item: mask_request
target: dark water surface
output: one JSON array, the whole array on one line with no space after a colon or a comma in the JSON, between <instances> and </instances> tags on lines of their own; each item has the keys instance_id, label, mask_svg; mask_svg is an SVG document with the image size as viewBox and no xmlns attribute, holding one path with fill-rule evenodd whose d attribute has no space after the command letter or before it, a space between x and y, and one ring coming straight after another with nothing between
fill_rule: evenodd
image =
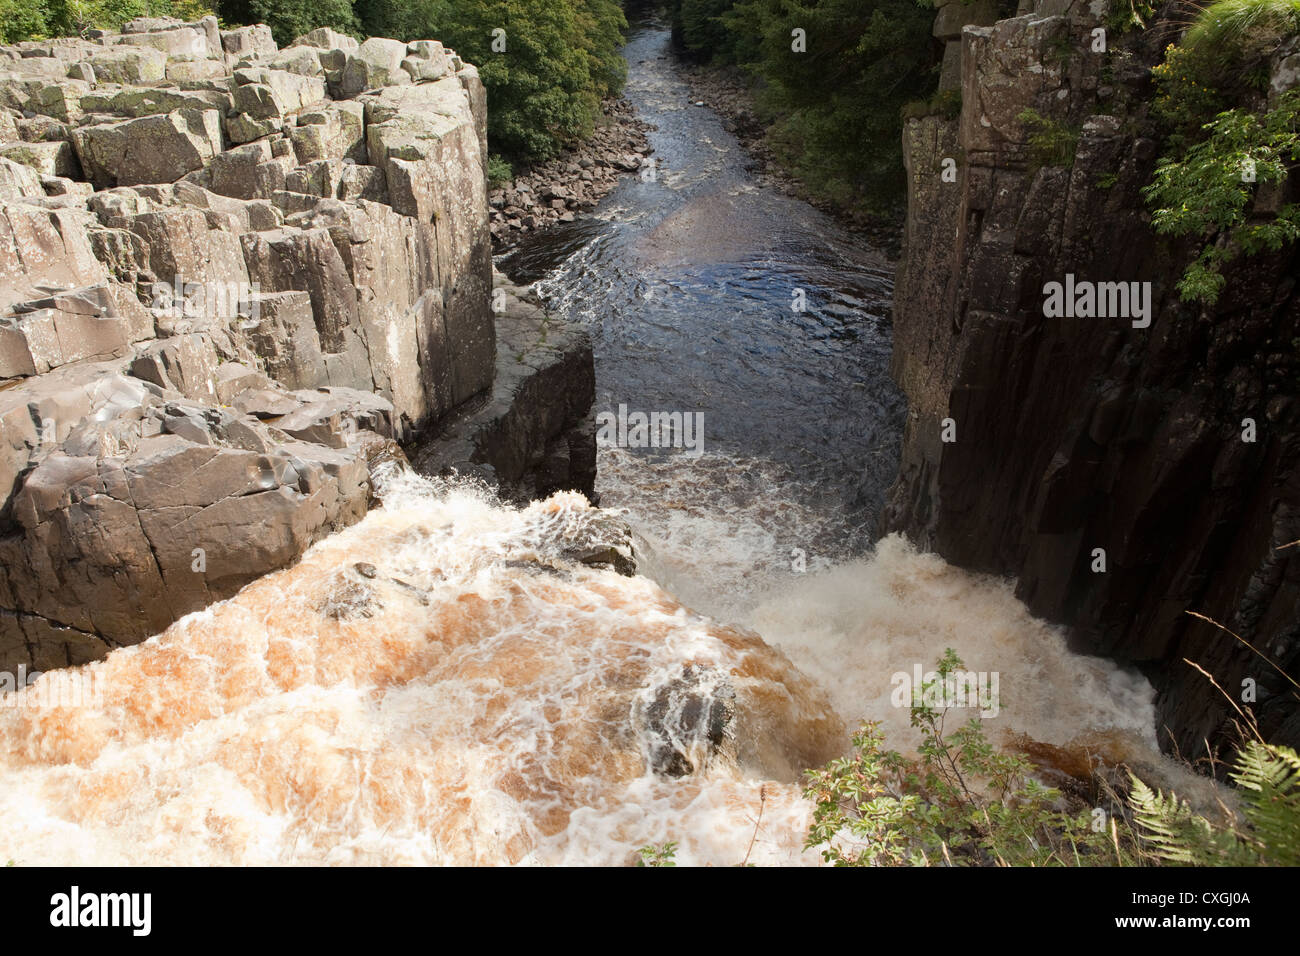
<instances>
[{"instance_id":1,"label":"dark water surface","mask_svg":"<svg viewBox=\"0 0 1300 956\"><path fill-rule=\"evenodd\" d=\"M809 205L757 183L748 156L711 109L695 106L671 52L666 25L648 18L634 24L625 53L630 67L626 93L640 118L658 127L649 136L657 169L653 179L628 174L589 216L529 238L499 258L498 265L520 284L532 284L551 309L588 327L596 350L597 410L703 412L703 457L602 447L600 487L605 503L627 507L639 531L662 547L672 535L665 524L672 510L736 544L730 557L738 567L784 561L794 547L830 562L860 552L869 544L881 498L896 472L904 404L888 373L891 343L888 313L893 271L886 257ZM791 308L799 289L807 300L805 312Z\"/></svg>"}]
</instances>

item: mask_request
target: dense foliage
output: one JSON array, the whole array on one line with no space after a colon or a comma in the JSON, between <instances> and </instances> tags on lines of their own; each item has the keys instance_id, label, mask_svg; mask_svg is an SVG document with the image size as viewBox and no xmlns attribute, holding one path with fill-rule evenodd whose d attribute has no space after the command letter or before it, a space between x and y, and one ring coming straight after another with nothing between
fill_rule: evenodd
<instances>
[{"instance_id":1,"label":"dense foliage","mask_svg":"<svg viewBox=\"0 0 1300 956\"><path fill-rule=\"evenodd\" d=\"M1290 748L1251 741L1238 752L1230 777L1237 786L1244 808L1245 823L1238 826L1215 826L1174 795L1155 792L1134 776L1129 800L1144 852L1159 863L1180 865L1265 866L1300 866L1300 755Z\"/></svg>"},{"instance_id":2,"label":"dense foliage","mask_svg":"<svg viewBox=\"0 0 1300 956\"><path fill-rule=\"evenodd\" d=\"M1178 285L1183 299L1213 305L1225 287L1224 265L1241 256L1279 250L1300 238L1300 205L1276 202L1300 156L1300 93L1293 91L1269 103L1270 60L1283 41L1300 33L1300 0L1221 0L1203 9L1179 45L1169 45L1163 62L1153 69L1156 92L1151 111L1163 127L1164 149L1151 184L1145 190L1157 231L1164 235L1195 238L1201 247ZM1261 202L1260 186L1269 186L1268 201Z\"/></svg>"},{"instance_id":3,"label":"dense foliage","mask_svg":"<svg viewBox=\"0 0 1300 956\"><path fill-rule=\"evenodd\" d=\"M0 37L6 44L51 36L74 35L88 29L119 30L126 21L143 16L174 16L189 20L198 19L212 11L201 0L0 0Z\"/></svg>"},{"instance_id":4,"label":"dense foliage","mask_svg":"<svg viewBox=\"0 0 1300 956\"><path fill-rule=\"evenodd\" d=\"M1237 753L1231 774L1243 811L1211 821L1174 795L1155 791L1131 774L1127 799L1103 787L1106 808L1066 808L1059 792L1036 781L1036 769L1020 754L1000 752L988 743L978 718L945 734L945 709L925 705L928 684L916 692L910 721L922 731L923 741L914 759L883 748L883 736L874 723L866 723L854 738L854 753L808 773L807 795L817 805L805 845L819 848L827 861L840 866L897 865L1239 865L1293 866L1300 862L1300 757L1292 749L1249 740ZM964 667L950 649L938 663L937 683Z\"/></svg>"},{"instance_id":5,"label":"dense foliage","mask_svg":"<svg viewBox=\"0 0 1300 956\"><path fill-rule=\"evenodd\" d=\"M935 9L927 2L913 0L673 0L673 29L680 45L694 55L719 63L738 64L755 78L759 107L768 126L767 141L779 159L816 194L850 208L885 210L901 202L904 183L901 149L902 109L908 102L931 95L936 83L939 48L931 35Z\"/></svg>"},{"instance_id":6,"label":"dense foliage","mask_svg":"<svg viewBox=\"0 0 1300 956\"><path fill-rule=\"evenodd\" d=\"M264 23L270 27L277 43L282 46L289 44L297 37L319 27L329 27L343 33L360 34L361 27L351 0L217 0L217 12L224 22L232 24L251 24Z\"/></svg>"},{"instance_id":7,"label":"dense foliage","mask_svg":"<svg viewBox=\"0 0 1300 956\"><path fill-rule=\"evenodd\" d=\"M0 42L13 43L45 35L49 28L46 7L31 0L0 0Z\"/></svg>"},{"instance_id":8,"label":"dense foliage","mask_svg":"<svg viewBox=\"0 0 1300 956\"><path fill-rule=\"evenodd\" d=\"M1034 768L1023 755L999 751L988 742L978 718L946 734L944 728L946 709L925 704L930 689L964 667L951 648L938 663L937 680L915 690L910 722L924 734L916 759L908 759L896 751L883 749L884 737L875 722L865 723L853 740L854 753L808 773L806 796L817 805L805 845L820 848L825 861L840 866L919 865L1076 865L1132 861L1134 855L1115 844L1111 827L1097 827L1088 807L1072 813L1059 809L1061 794L1037 781Z\"/></svg>"},{"instance_id":9,"label":"dense foliage","mask_svg":"<svg viewBox=\"0 0 1300 956\"><path fill-rule=\"evenodd\" d=\"M1278 250L1300 238L1300 204L1285 203L1268 216L1250 216L1257 187L1263 184L1277 184L1286 179L1288 168L1300 160L1300 90L1293 90L1281 98L1275 108L1259 115L1243 108L1221 112L1206 128L1209 135L1176 158L1167 156L1159 162L1153 182L1144 191L1153 208L1153 223L1159 234L1196 237L1204 246L1181 280L1178 288L1185 299L1214 303L1225 285L1222 267L1239 256Z\"/></svg>"},{"instance_id":10,"label":"dense foliage","mask_svg":"<svg viewBox=\"0 0 1300 956\"><path fill-rule=\"evenodd\" d=\"M627 24L618 0L358 0L357 8L365 33L408 39L432 37L455 49L460 55L477 66L489 95L489 138L493 149L508 159L527 163L544 160L589 134L599 116L601 99L621 92L627 67L619 52Z\"/></svg>"}]
</instances>

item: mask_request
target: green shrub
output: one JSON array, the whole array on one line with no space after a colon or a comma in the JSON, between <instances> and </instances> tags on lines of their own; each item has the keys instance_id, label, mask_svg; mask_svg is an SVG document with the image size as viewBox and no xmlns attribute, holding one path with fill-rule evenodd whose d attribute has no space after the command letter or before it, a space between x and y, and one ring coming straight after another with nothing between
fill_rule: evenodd
<instances>
[{"instance_id":1,"label":"green shrub","mask_svg":"<svg viewBox=\"0 0 1300 956\"><path fill-rule=\"evenodd\" d=\"M883 736L876 721L865 723L853 739L854 753L808 773L806 795L816 806L805 846L821 847L824 860L838 866L923 865L943 862L952 865L1073 865L1111 861L1117 851L1125 862L1132 862L1132 853L1118 850L1107 831L1095 832L1089 810L1072 815L1056 808L1061 793L1036 781L1032 764L1020 754L999 752L987 741L978 717L945 736L943 711L923 703L930 689L964 667L950 648L937 664L937 681L915 689L910 721L923 732L917 759L905 759L899 752L883 749Z\"/></svg>"},{"instance_id":2,"label":"green shrub","mask_svg":"<svg viewBox=\"0 0 1300 956\"><path fill-rule=\"evenodd\" d=\"M77 35L88 29L119 31L124 23L137 17L147 16L156 17L169 16L192 22L212 13L212 9L201 0L48 0L0 0L0 43L14 43L51 36L66 36Z\"/></svg>"},{"instance_id":3,"label":"green shrub","mask_svg":"<svg viewBox=\"0 0 1300 956\"><path fill-rule=\"evenodd\" d=\"M1174 794L1161 794L1133 776L1130 801L1143 850L1161 863L1198 866L1300 866L1300 755L1290 748L1251 741L1238 752L1230 777L1237 786L1248 826L1214 826L1193 811Z\"/></svg>"},{"instance_id":4,"label":"green shrub","mask_svg":"<svg viewBox=\"0 0 1300 956\"><path fill-rule=\"evenodd\" d=\"M119 31L125 22L138 17L152 17L175 16L187 19L197 19L211 11L202 5L191 2L175 3L171 0L52 0L45 4L44 19L48 35L61 36L77 35L88 29ZM26 0L16 0L20 4Z\"/></svg>"},{"instance_id":5,"label":"green shrub","mask_svg":"<svg viewBox=\"0 0 1300 956\"><path fill-rule=\"evenodd\" d=\"M8 44L43 37L48 29L47 13L44 3L39 0L0 0L0 41Z\"/></svg>"},{"instance_id":6,"label":"green shrub","mask_svg":"<svg viewBox=\"0 0 1300 956\"><path fill-rule=\"evenodd\" d=\"M638 849L637 867L676 867L675 856L677 843L673 842L668 842L661 845L647 845Z\"/></svg>"},{"instance_id":7,"label":"green shrub","mask_svg":"<svg viewBox=\"0 0 1300 956\"><path fill-rule=\"evenodd\" d=\"M928 99L911 101L903 106L901 114L904 121L932 116L940 116L949 120L955 120L960 114L962 102L960 90L945 90L936 93Z\"/></svg>"},{"instance_id":8,"label":"green shrub","mask_svg":"<svg viewBox=\"0 0 1300 956\"><path fill-rule=\"evenodd\" d=\"M270 27L276 43L284 47L298 37L319 27L329 27L344 33L359 35L360 25L351 0L217 0L217 11L223 20L232 24L251 24L264 23Z\"/></svg>"},{"instance_id":9,"label":"green shrub","mask_svg":"<svg viewBox=\"0 0 1300 956\"><path fill-rule=\"evenodd\" d=\"M590 134L600 113L601 99L621 92L627 67L619 52L627 22L616 0L360 0L358 10L365 33L407 39L436 38L477 66L489 96L488 133L494 151L513 161L529 163L545 160ZM505 50L493 49L494 30L504 30Z\"/></svg>"},{"instance_id":10,"label":"green shrub","mask_svg":"<svg viewBox=\"0 0 1300 956\"><path fill-rule=\"evenodd\" d=\"M1028 130L1028 143L1030 154L1031 168L1035 169L1047 166L1069 167L1073 166L1080 130L1043 116L1033 109L1025 109L1018 115L1018 119Z\"/></svg>"},{"instance_id":11,"label":"green shrub","mask_svg":"<svg viewBox=\"0 0 1300 956\"><path fill-rule=\"evenodd\" d=\"M945 711L923 704L931 683L914 691L911 723L922 730L923 740L914 759L885 748L877 723L868 721L853 739L854 753L809 772L806 796L816 804L805 846L820 849L826 861L840 866L924 864L971 865L1251 865L1292 866L1300 864L1300 756L1288 748L1251 740L1237 752L1230 775L1242 804L1244 820L1229 813L1217 824L1198 814L1175 795L1154 791L1133 775L1126 804L1106 788L1117 814L1099 827L1097 811L1070 812L1063 808L1060 793L1037 782L1034 767L1023 755L997 752L987 741L978 718L945 736ZM964 667L950 648L938 663L938 682Z\"/></svg>"},{"instance_id":12,"label":"green shrub","mask_svg":"<svg viewBox=\"0 0 1300 956\"><path fill-rule=\"evenodd\" d=\"M1300 158L1300 90L1292 90L1280 98L1276 107L1261 116L1244 109L1226 110L1204 128L1209 136L1188 149L1179 159L1167 155L1158 162L1152 182L1144 190L1158 234L1194 238L1204 243L1195 261L1187 268L1178 287L1184 300L1214 304L1225 285L1222 267L1240 255L1251 255L1267 250L1276 251L1300 238L1300 204L1286 204L1268 217L1249 217L1258 184L1279 183L1286 177L1288 166Z\"/></svg>"},{"instance_id":13,"label":"green shrub","mask_svg":"<svg viewBox=\"0 0 1300 956\"><path fill-rule=\"evenodd\" d=\"M1151 70L1157 92L1152 104L1153 115L1162 123L1166 137L1166 154L1172 154L1203 137L1200 130L1224 109L1245 104L1266 91L1270 76L1270 60L1283 38L1300 33L1300 0L1221 0L1202 10L1180 44L1167 46L1164 61Z\"/></svg>"},{"instance_id":14,"label":"green shrub","mask_svg":"<svg viewBox=\"0 0 1300 956\"><path fill-rule=\"evenodd\" d=\"M1183 38L1183 47L1222 55L1225 49L1241 49L1245 47L1275 48L1280 39L1300 31L1300 0L1218 0L1202 10Z\"/></svg>"},{"instance_id":15,"label":"green shrub","mask_svg":"<svg viewBox=\"0 0 1300 956\"><path fill-rule=\"evenodd\" d=\"M509 184L514 178L511 164L497 154L491 154L488 160L488 180L490 188L497 188Z\"/></svg>"},{"instance_id":16,"label":"green shrub","mask_svg":"<svg viewBox=\"0 0 1300 956\"><path fill-rule=\"evenodd\" d=\"M1144 29L1161 4L1152 0L1112 0L1109 11L1104 22L1108 31L1118 34L1126 33L1136 29Z\"/></svg>"},{"instance_id":17,"label":"green shrub","mask_svg":"<svg viewBox=\"0 0 1300 956\"><path fill-rule=\"evenodd\" d=\"M1213 57L1200 51L1194 51L1171 44L1166 48L1164 61L1151 70L1156 92L1151 102L1152 114L1165 130L1166 153L1172 153L1199 139L1206 122L1231 105L1233 97L1218 87L1214 75L1218 69Z\"/></svg>"}]
</instances>

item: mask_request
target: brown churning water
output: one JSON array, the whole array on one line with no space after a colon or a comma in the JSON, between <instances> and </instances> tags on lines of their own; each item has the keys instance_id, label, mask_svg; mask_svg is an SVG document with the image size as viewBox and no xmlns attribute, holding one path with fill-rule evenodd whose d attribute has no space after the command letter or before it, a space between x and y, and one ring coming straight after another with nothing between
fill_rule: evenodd
<instances>
[{"instance_id":1,"label":"brown churning water","mask_svg":"<svg viewBox=\"0 0 1300 956\"><path fill-rule=\"evenodd\" d=\"M738 581L730 564L705 550L692 574L727 597L715 611L728 625L688 609L653 581L579 563L571 555L608 532L609 516L571 493L518 510L471 486L434 482L405 473L388 481L383 508L310 550L298 565L259 580L233 598L184 619L157 637L88 666L102 698L90 706L23 706L22 696L0 711L0 810L11 823L0 836L0 856L25 864L490 864L625 863L638 846L674 839L680 863L737 864L746 856L764 790L763 822L750 863L818 862L801 844L810 808L799 795L799 772L845 751L848 728L866 715L884 720L895 746L909 744L906 711L889 705L890 675L956 646L972 669L1002 671L1002 729L1060 745L1086 729L1120 731L1137 750L1151 745L1150 689L1113 666L1068 654L1058 633L1029 616L1004 583L961 572L890 537L868 559L802 575ZM644 556L667 577L691 571L680 554ZM671 506L660 521L629 513L671 540ZM615 461L610 482L636 465Z\"/></svg>"},{"instance_id":2,"label":"brown churning water","mask_svg":"<svg viewBox=\"0 0 1300 956\"><path fill-rule=\"evenodd\" d=\"M94 707L11 706L0 710L0 805L7 821L0 854L22 864L463 863L624 862L630 849L692 829L691 856L735 863L743 857L762 780L794 781L800 768L835 755L844 729L821 692L756 635L717 624L684 608L652 582L566 560L564 545L590 534L602 515L577 494L562 494L520 510L503 507L473 488L442 485L407 475L392 482L382 508L312 549L298 565L255 582L233 598L184 619L162 634L91 665L104 698ZM782 831L753 861L784 860L797 853L804 809L794 787L773 787L765 818ZM724 685L731 717L724 740L715 743L681 715ZM650 773L655 754L676 755L678 777Z\"/></svg>"}]
</instances>

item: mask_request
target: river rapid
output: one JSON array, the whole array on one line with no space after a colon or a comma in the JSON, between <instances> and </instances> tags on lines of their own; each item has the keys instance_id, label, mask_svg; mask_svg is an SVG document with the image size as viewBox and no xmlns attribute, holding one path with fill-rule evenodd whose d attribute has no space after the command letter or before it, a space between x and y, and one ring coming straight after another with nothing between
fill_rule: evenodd
<instances>
[{"instance_id":1,"label":"river rapid","mask_svg":"<svg viewBox=\"0 0 1300 956\"><path fill-rule=\"evenodd\" d=\"M268 576L145 642L78 670L94 693L76 705L37 704L30 690L2 698L0 732L0 858L25 864L627 864L642 845L675 840L679 864L817 864L818 853L802 846L811 807L800 797L800 772L845 752L850 731L864 718L881 720L894 747L915 743L906 708L891 701L895 675L928 668L951 646L972 670L998 675L998 709L985 725L995 741L1019 733L1042 743L1156 762L1152 690L1138 674L1068 652L1061 632L1027 614L1008 582L962 572L894 537L872 540L877 514L896 469L905 404L889 378L891 263L813 208L758 184L735 140L675 75L665 26L650 20L633 25L627 95L653 131L654 175L630 176L589 216L534 238L503 255L497 265L594 337L598 410L702 414L701 448L645 449L601 441L598 510L571 492L521 508L504 507L480 487L393 472L382 483L383 507L311 549L298 565ZM572 561L573 550L610 537L610 511L633 528L638 577Z\"/></svg>"}]
</instances>

